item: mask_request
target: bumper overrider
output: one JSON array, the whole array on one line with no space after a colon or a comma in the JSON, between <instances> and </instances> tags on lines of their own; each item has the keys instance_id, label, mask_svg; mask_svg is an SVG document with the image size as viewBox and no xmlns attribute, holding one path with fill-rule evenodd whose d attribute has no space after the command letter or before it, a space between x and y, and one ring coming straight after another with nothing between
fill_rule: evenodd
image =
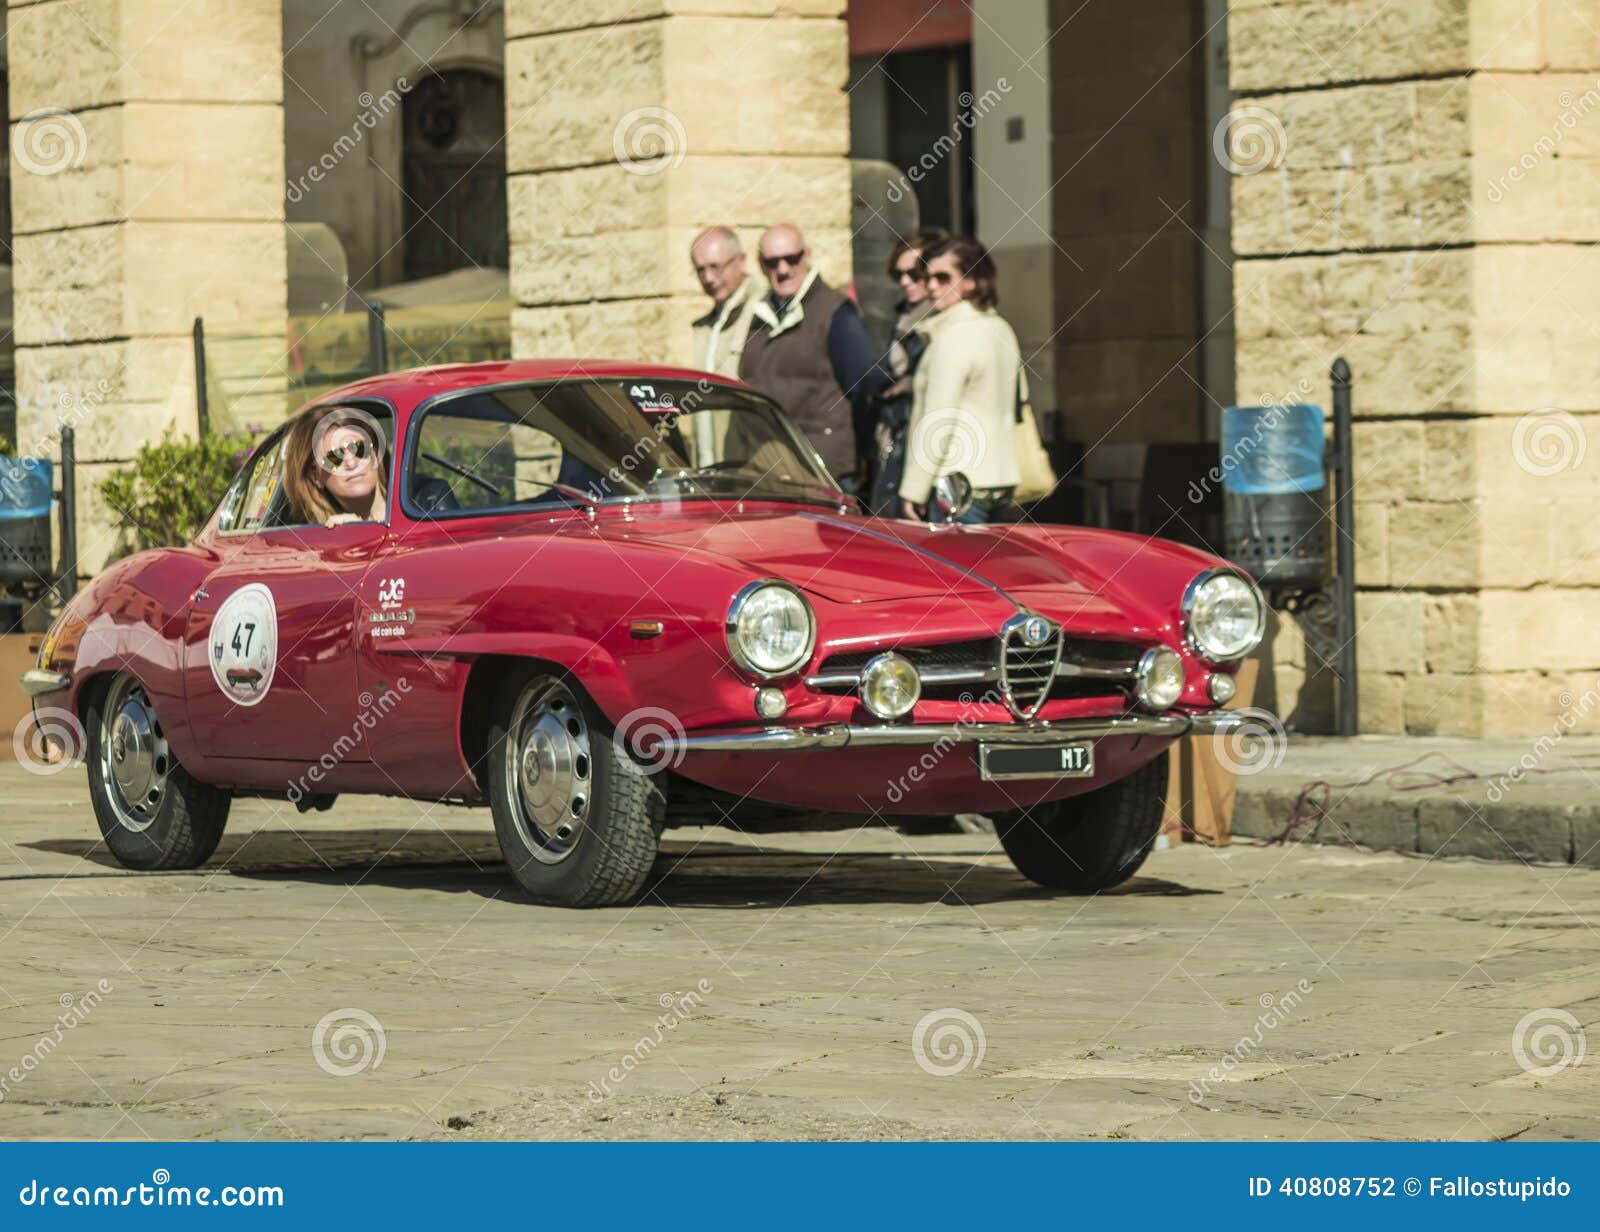
<instances>
[{"instance_id":1,"label":"bumper overrider","mask_svg":"<svg viewBox=\"0 0 1600 1232\"><path fill-rule=\"evenodd\" d=\"M71 683L71 678L64 673L37 668L24 672L20 678L22 691L31 698L67 689Z\"/></svg>"},{"instance_id":2,"label":"bumper overrider","mask_svg":"<svg viewBox=\"0 0 1600 1232\"><path fill-rule=\"evenodd\" d=\"M994 746L1055 747L1108 737L1143 736L1174 738L1189 734L1224 734L1242 727L1247 717L1231 711L1196 714L1136 715L1021 724L1000 723L876 725L834 724L811 728L769 727L753 731L720 731L661 737L661 756L706 752L765 752L872 747L917 747L958 744L982 744Z\"/></svg>"}]
</instances>

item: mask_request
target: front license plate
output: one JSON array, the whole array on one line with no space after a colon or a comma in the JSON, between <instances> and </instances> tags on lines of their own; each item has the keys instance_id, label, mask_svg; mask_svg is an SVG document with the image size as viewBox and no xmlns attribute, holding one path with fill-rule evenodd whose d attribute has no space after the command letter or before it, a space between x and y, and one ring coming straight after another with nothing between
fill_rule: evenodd
<instances>
[{"instance_id":1,"label":"front license plate","mask_svg":"<svg viewBox=\"0 0 1600 1232\"><path fill-rule=\"evenodd\" d=\"M1088 742L1062 746L1046 747L979 745L978 754L981 778L987 781L1030 778L1061 777L1087 777L1094 773L1093 745Z\"/></svg>"}]
</instances>

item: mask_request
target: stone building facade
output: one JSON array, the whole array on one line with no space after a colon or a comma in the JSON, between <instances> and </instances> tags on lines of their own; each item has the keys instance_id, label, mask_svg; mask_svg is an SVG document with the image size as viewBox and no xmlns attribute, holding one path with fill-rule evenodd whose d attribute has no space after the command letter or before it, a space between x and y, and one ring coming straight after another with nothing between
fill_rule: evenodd
<instances>
[{"instance_id":1,"label":"stone building facade","mask_svg":"<svg viewBox=\"0 0 1600 1232\"><path fill-rule=\"evenodd\" d=\"M969 24L973 93L1009 78L1001 105L971 127L978 230L998 252L1003 290L1045 392L1094 459L1120 446L1214 442L1224 404L1326 399L1328 365L1343 354L1355 370L1357 546L1363 730L1494 734L1545 732L1579 707L1600 665L1583 617L1600 583L1587 515L1600 511L1599 463L1584 447L1600 409L1595 278L1600 91L1600 0L974 0L966 17L930 0L938 25ZM434 208L484 211L482 188L500 174L515 353L614 354L681 360L702 301L684 253L695 230L728 222L748 237L781 218L805 228L831 281L849 283L852 264L851 79L845 0L372 0L10 0L5 12L18 445L49 452L61 421L76 425L85 491L139 442L195 421L190 323L282 320L306 235L327 228L358 294L456 259L414 245ZM1260 700L1285 712L1314 706L1303 648L1288 624L1276 637L1274 693ZM454 123L411 92L428 77L471 102L472 157L450 163ZM84 561L105 558L107 515L84 500ZM457 167L479 195L454 197ZM493 243L461 258L493 264Z\"/></svg>"}]
</instances>

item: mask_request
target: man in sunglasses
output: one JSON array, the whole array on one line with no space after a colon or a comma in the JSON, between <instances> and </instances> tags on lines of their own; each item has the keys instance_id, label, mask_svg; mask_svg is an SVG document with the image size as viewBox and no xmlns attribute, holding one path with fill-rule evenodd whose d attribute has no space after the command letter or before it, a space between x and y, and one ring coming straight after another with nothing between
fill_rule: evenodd
<instances>
[{"instance_id":1,"label":"man in sunglasses","mask_svg":"<svg viewBox=\"0 0 1600 1232\"><path fill-rule=\"evenodd\" d=\"M747 276L747 258L736 233L728 227L716 226L702 231L691 244L691 261L700 285L712 302L710 310L692 323L694 366L724 376L737 377L742 350L749 328L751 306L759 296L754 279Z\"/></svg>"},{"instance_id":2,"label":"man in sunglasses","mask_svg":"<svg viewBox=\"0 0 1600 1232\"><path fill-rule=\"evenodd\" d=\"M870 445L876 395L890 380L876 361L866 327L853 301L821 280L800 231L788 223L766 229L759 241L759 258L771 292L754 303L738 375L750 385L775 399L806 434L840 484L852 495L859 490Z\"/></svg>"}]
</instances>

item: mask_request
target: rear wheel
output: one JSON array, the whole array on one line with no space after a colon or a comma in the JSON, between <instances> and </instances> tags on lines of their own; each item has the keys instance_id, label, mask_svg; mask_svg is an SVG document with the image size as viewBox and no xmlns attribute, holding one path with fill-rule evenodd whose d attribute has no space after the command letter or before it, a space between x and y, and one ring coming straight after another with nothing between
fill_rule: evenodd
<instances>
[{"instance_id":1,"label":"rear wheel","mask_svg":"<svg viewBox=\"0 0 1600 1232\"><path fill-rule=\"evenodd\" d=\"M1091 893L1116 886L1133 876L1149 855L1160 828L1166 797L1168 754L1164 753L1126 778L1080 796L995 815L996 831L1006 852L1021 873L1041 885L1079 893Z\"/></svg>"},{"instance_id":2,"label":"rear wheel","mask_svg":"<svg viewBox=\"0 0 1600 1232\"><path fill-rule=\"evenodd\" d=\"M226 826L232 793L194 780L174 757L147 691L130 673L120 673L89 702L87 727L91 800L102 836L113 856L125 867L140 870L192 868L204 863L214 851Z\"/></svg>"},{"instance_id":3,"label":"rear wheel","mask_svg":"<svg viewBox=\"0 0 1600 1232\"><path fill-rule=\"evenodd\" d=\"M665 800L650 777L614 742L597 707L561 677L527 671L507 681L498 694L490 727L488 764L491 805L500 848L516 882L538 902L563 906L601 906L630 902L643 887L654 861Z\"/></svg>"}]
</instances>

